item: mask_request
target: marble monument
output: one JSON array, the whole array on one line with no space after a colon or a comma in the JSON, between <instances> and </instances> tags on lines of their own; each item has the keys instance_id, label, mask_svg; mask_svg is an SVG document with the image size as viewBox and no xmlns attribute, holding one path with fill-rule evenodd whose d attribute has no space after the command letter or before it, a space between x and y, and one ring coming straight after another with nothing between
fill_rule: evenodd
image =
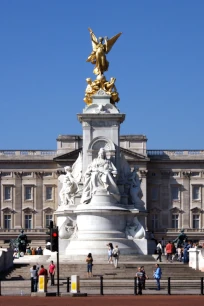
<instances>
[{"instance_id":1,"label":"marble monument","mask_svg":"<svg viewBox=\"0 0 204 306\"><path fill-rule=\"evenodd\" d=\"M119 95L115 86L115 77L108 82L103 74L108 68L108 63L106 55L121 34L121 32L109 40L101 38L97 39L92 30L89 29L93 47L93 51L87 60L95 65L94 72L97 76L95 82L88 78L84 101L86 105L82 113L77 115L78 119L82 125L83 133L83 149L72 167L68 166L64 168L65 174L60 175L58 180L59 194L59 206L55 213L59 230L59 236L60 254L71 256L86 255L90 252L94 255L107 254L106 245L110 242L119 246L121 254L146 254L151 253L155 246L146 236L146 204L143 200L143 192L141 188L141 179L138 174L138 165L131 169L120 149L120 126L125 119L125 114L121 113L115 104L119 101Z\"/></svg>"}]
</instances>

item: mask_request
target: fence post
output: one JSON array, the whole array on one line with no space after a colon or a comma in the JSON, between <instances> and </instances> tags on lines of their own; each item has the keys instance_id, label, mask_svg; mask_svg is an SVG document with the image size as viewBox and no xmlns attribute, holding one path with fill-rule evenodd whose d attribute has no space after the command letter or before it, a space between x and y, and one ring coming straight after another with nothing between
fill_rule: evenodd
<instances>
[{"instance_id":1,"label":"fence post","mask_svg":"<svg viewBox=\"0 0 204 306\"><path fill-rule=\"evenodd\" d=\"M170 282L171 278L169 276L168 279L168 295L171 295L171 283Z\"/></svg>"},{"instance_id":2,"label":"fence post","mask_svg":"<svg viewBox=\"0 0 204 306\"><path fill-rule=\"evenodd\" d=\"M70 292L70 277L67 277L67 292Z\"/></svg>"},{"instance_id":3,"label":"fence post","mask_svg":"<svg viewBox=\"0 0 204 306\"><path fill-rule=\"evenodd\" d=\"M34 292L34 286L33 277L31 277L31 292Z\"/></svg>"},{"instance_id":4,"label":"fence post","mask_svg":"<svg viewBox=\"0 0 204 306\"><path fill-rule=\"evenodd\" d=\"M202 276L201 278L201 295L203 295L204 294L203 291L203 280L204 278Z\"/></svg>"},{"instance_id":5,"label":"fence post","mask_svg":"<svg viewBox=\"0 0 204 306\"><path fill-rule=\"evenodd\" d=\"M103 292L103 276L100 276L100 295L101 295L105 294Z\"/></svg>"},{"instance_id":6,"label":"fence post","mask_svg":"<svg viewBox=\"0 0 204 306\"><path fill-rule=\"evenodd\" d=\"M137 277L134 277L134 295L137 295Z\"/></svg>"}]
</instances>

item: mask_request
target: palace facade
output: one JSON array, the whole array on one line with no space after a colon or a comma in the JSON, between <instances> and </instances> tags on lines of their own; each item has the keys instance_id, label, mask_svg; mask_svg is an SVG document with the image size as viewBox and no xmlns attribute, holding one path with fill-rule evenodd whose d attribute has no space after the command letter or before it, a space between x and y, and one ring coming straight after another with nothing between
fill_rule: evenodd
<instances>
[{"instance_id":1,"label":"palace facade","mask_svg":"<svg viewBox=\"0 0 204 306\"><path fill-rule=\"evenodd\" d=\"M143 135L120 136L120 150L131 167L138 165L143 195L142 199L146 204L148 215L146 225L148 232L154 231L155 237L159 239L163 236L166 240L175 238L182 227L190 239L202 242L204 231L204 151L188 150L146 150L147 138ZM44 246L48 237L47 230L51 220L55 220L54 213L58 206L58 176L64 172L63 167L74 163L82 149L83 136L73 135L60 135L57 139L57 150L50 151L46 150L0 150L0 244L7 246L11 238L16 238L21 229L24 229L32 246Z\"/></svg>"}]
</instances>

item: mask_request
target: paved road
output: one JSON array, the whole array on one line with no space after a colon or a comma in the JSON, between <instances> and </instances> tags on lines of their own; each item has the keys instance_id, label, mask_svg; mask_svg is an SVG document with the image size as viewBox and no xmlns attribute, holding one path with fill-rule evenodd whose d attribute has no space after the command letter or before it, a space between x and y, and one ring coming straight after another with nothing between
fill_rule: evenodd
<instances>
[{"instance_id":1,"label":"paved road","mask_svg":"<svg viewBox=\"0 0 204 306\"><path fill-rule=\"evenodd\" d=\"M35 306L56 306L58 302L62 306L105 306L103 305L110 306L126 306L124 305L133 306L142 303L143 306L149 305L154 306L179 306L181 305L190 306L194 305L199 306L203 306L204 302L204 296L189 296L184 296L122 296L90 297L79 297L75 298L69 297L47 297L43 298L37 297L0 297L0 306L20 306L24 305Z\"/></svg>"}]
</instances>

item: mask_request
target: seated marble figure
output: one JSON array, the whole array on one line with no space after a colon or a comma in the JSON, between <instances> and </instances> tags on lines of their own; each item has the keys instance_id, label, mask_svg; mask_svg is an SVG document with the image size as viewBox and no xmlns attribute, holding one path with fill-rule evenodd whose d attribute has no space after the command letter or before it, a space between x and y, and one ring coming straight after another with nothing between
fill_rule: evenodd
<instances>
[{"instance_id":1,"label":"seated marble figure","mask_svg":"<svg viewBox=\"0 0 204 306\"><path fill-rule=\"evenodd\" d=\"M120 195L119 190L113 178L117 175L117 170L116 168L111 161L106 158L106 154L105 149L101 148L98 153L98 157L94 159L87 169L84 176L84 186L81 201L82 204L86 204L90 203L91 200L93 195L98 191L105 190L109 196L111 194L118 203L120 200Z\"/></svg>"}]
</instances>

